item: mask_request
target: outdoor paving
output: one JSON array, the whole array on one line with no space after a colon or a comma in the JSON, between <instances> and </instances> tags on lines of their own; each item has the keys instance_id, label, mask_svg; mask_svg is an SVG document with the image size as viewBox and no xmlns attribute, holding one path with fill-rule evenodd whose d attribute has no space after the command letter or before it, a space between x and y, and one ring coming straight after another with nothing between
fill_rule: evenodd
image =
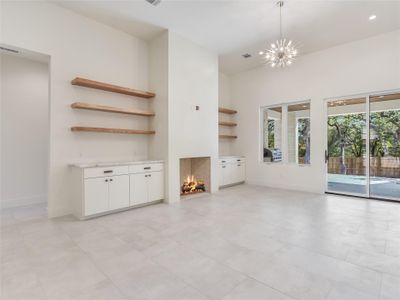
<instances>
[{"instance_id":1,"label":"outdoor paving","mask_svg":"<svg viewBox=\"0 0 400 300\"><path fill-rule=\"evenodd\" d=\"M333 192L356 194L366 195L366 183L365 176L346 175L336 174L328 174L328 191ZM370 197L385 198L391 199L396 198L400 200L400 178L371 177L370 193Z\"/></svg>"}]
</instances>

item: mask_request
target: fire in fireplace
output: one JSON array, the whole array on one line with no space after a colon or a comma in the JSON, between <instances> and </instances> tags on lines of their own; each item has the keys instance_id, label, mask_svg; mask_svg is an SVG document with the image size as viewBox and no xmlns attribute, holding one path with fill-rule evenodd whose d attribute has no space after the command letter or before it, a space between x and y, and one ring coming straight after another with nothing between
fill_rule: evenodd
<instances>
[{"instance_id":1,"label":"fire in fireplace","mask_svg":"<svg viewBox=\"0 0 400 300\"><path fill-rule=\"evenodd\" d=\"M206 190L204 181L197 179L196 178L193 174L192 176L188 176L185 178L181 187L181 195L185 195L203 192L207 191Z\"/></svg>"},{"instance_id":2,"label":"fire in fireplace","mask_svg":"<svg viewBox=\"0 0 400 300\"><path fill-rule=\"evenodd\" d=\"M185 158L180 158L180 167L179 182L179 186L181 197L186 197L193 194L200 193L208 192L211 190L210 186L210 157L187 157Z\"/></svg>"}]
</instances>

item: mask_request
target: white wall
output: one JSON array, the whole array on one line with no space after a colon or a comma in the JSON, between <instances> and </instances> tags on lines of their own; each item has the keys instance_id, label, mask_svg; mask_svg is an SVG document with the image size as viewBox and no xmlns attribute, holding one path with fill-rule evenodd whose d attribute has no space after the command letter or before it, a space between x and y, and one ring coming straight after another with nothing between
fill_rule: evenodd
<instances>
[{"instance_id":1,"label":"white wall","mask_svg":"<svg viewBox=\"0 0 400 300\"><path fill-rule=\"evenodd\" d=\"M231 93L230 77L220 72L219 75L219 80L218 84L219 90L219 107L232 108ZM236 141L229 139L219 139L219 155L231 155L231 145ZM223 126L219 126L219 130L220 134L235 134L235 126L234 128ZM219 113L219 121L235 121L236 117L235 115L230 115Z\"/></svg>"},{"instance_id":2,"label":"white wall","mask_svg":"<svg viewBox=\"0 0 400 300\"><path fill-rule=\"evenodd\" d=\"M238 139L232 151L246 155L247 182L277 187L318 192L323 192L325 186L324 167L325 128L324 111L324 98L335 97L375 91L380 91L400 88L400 30L386 34L332 48L300 57L291 67L281 70L262 67L238 74L232 77L232 101L240 113L238 117ZM311 99L311 166L299 166L295 164L265 164L260 162L260 106L297 101Z\"/></svg>"},{"instance_id":3,"label":"white wall","mask_svg":"<svg viewBox=\"0 0 400 300\"><path fill-rule=\"evenodd\" d=\"M1 207L9 207L43 202L47 200L48 145L49 125L48 119L49 105L49 69L48 64L27 59L12 55L0 54L1 64L0 82L1 86L1 201Z\"/></svg>"},{"instance_id":4,"label":"white wall","mask_svg":"<svg viewBox=\"0 0 400 300\"><path fill-rule=\"evenodd\" d=\"M216 164L218 156L218 60L216 54L168 30L149 43L150 87L157 95L152 106L156 116L152 122L152 126L157 130L156 135L150 139L149 150L150 158L163 158L166 162L165 168L166 172L166 202L176 202L180 200L180 158L193 157L211 157L211 191L217 191ZM197 105L200 109L196 110Z\"/></svg>"},{"instance_id":5,"label":"white wall","mask_svg":"<svg viewBox=\"0 0 400 300\"><path fill-rule=\"evenodd\" d=\"M171 203L180 200L179 163L179 158L209 156L211 160L211 192L218 190L217 184L216 167L218 156L218 58L216 54L169 31L169 70L168 74L169 86L168 96L169 100L168 132L169 142L168 154L169 158L169 164L168 175L170 188L168 198ZM196 105L200 107L199 111L195 109Z\"/></svg>"},{"instance_id":6,"label":"white wall","mask_svg":"<svg viewBox=\"0 0 400 300\"><path fill-rule=\"evenodd\" d=\"M88 111L75 111L70 108L70 104L75 101L90 102L122 107L146 109L151 100L141 99L73 86L69 82L78 76L140 89L148 89L148 62L146 42L47 2L30 1L1 1L1 13L2 43L51 55L50 76L51 76L50 89L51 100L50 107L50 144L49 213L50 217L68 214L71 210L70 187L70 171L68 164L81 161L121 160L147 158L148 144L148 136L138 136L86 133L71 133L70 127L76 125L86 125L144 129L149 128L147 118Z\"/></svg>"},{"instance_id":7,"label":"white wall","mask_svg":"<svg viewBox=\"0 0 400 300\"><path fill-rule=\"evenodd\" d=\"M231 101L231 92L230 77L223 73L219 72L218 81L219 79L219 87L218 91L219 99L219 104L220 106L230 108L232 104Z\"/></svg>"},{"instance_id":8,"label":"white wall","mask_svg":"<svg viewBox=\"0 0 400 300\"><path fill-rule=\"evenodd\" d=\"M169 118L168 107L168 83L168 30L166 32L155 38L149 43L149 86L150 90L155 92L156 96L150 105L151 111L155 112L156 116L150 120L150 125L156 132L155 136L150 137L149 150L149 159L163 159L165 163L164 168L168 171L168 122ZM168 183L168 176L164 176L165 184L165 194L168 195L169 186Z\"/></svg>"}]
</instances>

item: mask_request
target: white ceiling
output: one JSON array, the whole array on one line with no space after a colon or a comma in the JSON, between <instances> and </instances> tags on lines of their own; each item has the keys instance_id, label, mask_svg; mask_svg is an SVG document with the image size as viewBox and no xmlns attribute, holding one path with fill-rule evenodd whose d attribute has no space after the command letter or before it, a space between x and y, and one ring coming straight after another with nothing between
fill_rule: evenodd
<instances>
[{"instance_id":1,"label":"white ceiling","mask_svg":"<svg viewBox=\"0 0 400 300\"><path fill-rule=\"evenodd\" d=\"M232 74L256 67L262 63L257 53L278 37L279 29L279 10L276 6L276 1L264 0L163 0L156 8L143 0L107 1L69 1L53 0L53 2L76 12L144 39L149 40L167 28L205 47L218 53L220 57L220 70L225 73ZM282 10L284 35L300 44L301 53L308 53L356 40L365 38L400 28L400 1L358 1L342 0L304 1L288 0ZM241 58L243 53L250 53L254 57L247 59ZM373 14L378 15L374 21L369 21L368 17Z\"/></svg>"}]
</instances>

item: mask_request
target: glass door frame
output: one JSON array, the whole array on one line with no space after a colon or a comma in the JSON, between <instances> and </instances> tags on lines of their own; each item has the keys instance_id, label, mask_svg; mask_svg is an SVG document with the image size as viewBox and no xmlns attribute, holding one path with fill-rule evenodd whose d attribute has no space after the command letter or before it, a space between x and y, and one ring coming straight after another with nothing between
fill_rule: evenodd
<instances>
[{"instance_id":1,"label":"glass door frame","mask_svg":"<svg viewBox=\"0 0 400 300\"><path fill-rule=\"evenodd\" d=\"M375 92L359 94L337 97L325 98L323 102L324 108L324 124L323 128L324 132L324 156L323 154L324 162L325 192L325 193L345 195L353 196L358 197L363 197L373 199L395 201L400 202L400 198L386 197L380 197L375 195L371 197L370 192L370 161L371 157L370 148L370 98L383 95L400 93L400 89L393 89L395 90L390 90ZM351 98L365 98L365 111L366 119L365 117L366 135L366 146L365 150L366 156L365 158L366 162L366 170L365 174L366 180L366 191L365 195L356 193L347 192L329 191L328 184L328 164L326 161L326 154L328 150L328 128L327 124L328 116L328 103L333 101L353 99Z\"/></svg>"}]
</instances>

